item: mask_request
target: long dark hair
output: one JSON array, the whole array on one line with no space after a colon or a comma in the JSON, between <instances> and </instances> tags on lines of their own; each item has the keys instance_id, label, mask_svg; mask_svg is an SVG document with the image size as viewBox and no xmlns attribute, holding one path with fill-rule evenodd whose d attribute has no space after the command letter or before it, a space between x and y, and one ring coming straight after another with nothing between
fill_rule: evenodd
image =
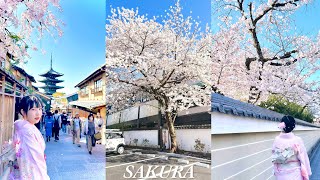
<instances>
[{"instance_id":1,"label":"long dark hair","mask_svg":"<svg viewBox=\"0 0 320 180\"><path fill-rule=\"evenodd\" d=\"M25 96L21 99L17 109L20 114L22 115L21 109L22 110L26 113L31 109L35 107L38 108L42 108L43 106L41 100L37 97L33 95L27 95L29 96Z\"/></svg>"},{"instance_id":2,"label":"long dark hair","mask_svg":"<svg viewBox=\"0 0 320 180\"><path fill-rule=\"evenodd\" d=\"M290 116L286 115L288 116L284 116L281 120L281 122L284 122L286 126L287 127L283 128L284 132L286 133L290 133L295 127L295 122L296 124L294 117Z\"/></svg>"}]
</instances>

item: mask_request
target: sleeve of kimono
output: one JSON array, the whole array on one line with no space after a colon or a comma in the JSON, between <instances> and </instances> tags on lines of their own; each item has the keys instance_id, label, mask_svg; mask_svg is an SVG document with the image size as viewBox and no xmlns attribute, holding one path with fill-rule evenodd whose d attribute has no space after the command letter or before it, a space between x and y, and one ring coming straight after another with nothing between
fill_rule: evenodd
<instances>
[{"instance_id":1,"label":"sleeve of kimono","mask_svg":"<svg viewBox=\"0 0 320 180\"><path fill-rule=\"evenodd\" d=\"M49 179L48 175L47 174L47 168L45 160L44 150L41 148L39 140L34 133L30 132L25 135L23 144L25 145L21 151L22 151L21 156L21 162L20 171L24 172L27 177L32 177L32 179Z\"/></svg>"},{"instance_id":2,"label":"sleeve of kimono","mask_svg":"<svg viewBox=\"0 0 320 180\"><path fill-rule=\"evenodd\" d=\"M301 171L302 175L304 178L304 180L308 180L310 175L312 174L310 166L309 158L307 152L307 151L301 138L298 138L299 143L298 152L299 150L298 157L299 158L301 165Z\"/></svg>"}]
</instances>

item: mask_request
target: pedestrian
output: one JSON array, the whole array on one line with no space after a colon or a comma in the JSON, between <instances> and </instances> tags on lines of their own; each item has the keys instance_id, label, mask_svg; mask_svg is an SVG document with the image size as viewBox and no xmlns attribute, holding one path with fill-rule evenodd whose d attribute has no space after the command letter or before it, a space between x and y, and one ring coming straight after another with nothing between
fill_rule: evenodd
<instances>
[{"instance_id":1,"label":"pedestrian","mask_svg":"<svg viewBox=\"0 0 320 180\"><path fill-rule=\"evenodd\" d=\"M68 119L67 121L68 118L65 111L64 111L62 115L61 114L62 127L62 131L65 133L67 133L66 127L67 125Z\"/></svg>"},{"instance_id":2,"label":"pedestrian","mask_svg":"<svg viewBox=\"0 0 320 180\"><path fill-rule=\"evenodd\" d=\"M45 119L45 124L46 138L46 142L49 142L51 139L52 132L54 121L52 113L49 110L46 114Z\"/></svg>"},{"instance_id":3,"label":"pedestrian","mask_svg":"<svg viewBox=\"0 0 320 180\"><path fill-rule=\"evenodd\" d=\"M97 113L95 121L96 123L96 128L97 126L96 131L96 132L101 134L103 132L101 132L103 124L103 120L100 114L101 113ZM102 139L96 141L97 144L101 144L101 140Z\"/></svg>"},{"instance_id":4,"label":"pedestrian","mask_svg":"<svg viewBox=\"0 0 320 180\"><path fill-rule=\"evenodd\" d=\"M76 112L75 117L71 122L71 125L73 137L73 144L75 144L75 143L79 146L77 147L81 147L80 143L81 133L82 126L81 125L81 121L79 117L79 113L77 113Z\"/></svg>"},{"instance_id":5,"label":"pedestrian","mask_svg":"<svg viewBox=\"0 0 320 180\"><path fill-rule=\"evenodd\" d=\"M272 149L272 161L274 165L274 174L277 180L287 180L291 179L300 180L308 180L311 173L310 163L308 158L307 151L301 138L293 134L292 131L295 127L295 119L291 116L284 116L281 121L279 125L281 132L275 139Z\"/></svg>"},{"instance_id":6,"label":"pedestrian","mask_svg":"<svg viewBox=\"0 0 320 180\"><path fill-rule=\"evenodd\" d=\"M70 136L71 132L71 124L72 118L70 114L69 113L67 120L67 132Z\"/></svg>"},{"instance_id":7,"label":"pedestrian","mask_svg":"<svg viewBox=\"0 0 320 180\"><path fill-rule=\"evenodd\" d=\"M61 117L58 112L58 110L55 110L55 112L53 116L54 122L53 127L53 131L55 139L55 141L56 143L58 139L59 141L59 132L61 128Z\"/></svg>"},{"instance_id":8,"label":"pedestrian","mask_svg":"<svg viewBox=\"0 0 320 180\"><path fill-rule=\"evenodd\" d=\"M43 136L44 134L43 130L44 132L45 130L45 122L44 122L46 114L44 107L42 110L43 114L41 119L40 122L41 122L40 131L42 134Z\"/></svg>"},{"instance_id":9,"label":"pedestrian","mask_svg":"<svg viewBox=\"0 0 320 180\"><path fill-rule=\"evenodd\" d=\"M94 135L96 131L95 129L96 129L95 123L94 120L94 116L93 114L89 114L88 118L85 123L84 133L86 136L86 142L87 148L89 152L89 154L92 154L92 147L96 146L95 145L95 140Z\"/></svg>"},{"instance_id":10,"label":"pedestrian","mask_svg":"<svg viewBox=\"0 0 320 180\"><path fill-rule=\"evenodd\" d=\"M35 124L39 122L41 118L42 114L42 103L37 97L33 95L29 95L22 98L18 106L17 111L22 115L22 119L20 119L14 122L14 136L13 141L17 159L14 163L14 167L13 171L11 171L9 179L35 179L48 180L50 179L47 173L47 168L44 151L45 151L45 142L41 133L37 128Z\"/></svg>"}]
</instances>

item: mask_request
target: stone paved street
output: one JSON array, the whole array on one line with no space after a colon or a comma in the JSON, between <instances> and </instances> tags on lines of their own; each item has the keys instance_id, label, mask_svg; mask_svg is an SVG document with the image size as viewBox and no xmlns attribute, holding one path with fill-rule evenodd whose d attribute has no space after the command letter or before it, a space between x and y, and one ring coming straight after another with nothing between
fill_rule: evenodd
<instances>
[{"instance_id":1,"label":"stone paved street","mask_svg":"<svg viewBox=\"0 0 320 180\"><path fill-rule=\"evenodd\" d=\"M58 142L54 142L53 138L51 138L51 141L46 143L46 150L48 173L51 179L52 180L73 180L77 179L86 180L106 180L105 173L106 160L105 155L105 150L103 145L96 145L93 150L91 156L87 151L84 137L82 137L81 142L81 148L77 147L76 145L72 143L72 136L60 132L60 139Z\"/></svg>"},{"instance_id":2,"label":"stone paved street","mask_svg":"<svg viewBox=\"0 0 320 180\"><path fill-rule=\"evenodd\" d=\"M131 177L126 179L141 179L139 180L148 179L182 179L177 176L173 176L175 169L169 167L178 167L184 169L181 174L186 177L184 179L201 180L205 180L210 179L210 165L211 161L207 159L191 157L185 156L177 157L176 158L177 154L168 153L154 152L137 149L129 149L131 150L126 150L124 154L120 155L114 154L107 154L107 161L106 168L107 174L106 176L108 180L125 180L124 176ZM147 175L152 176L152 173L149 174L149 167L154 167L154 174L156 177L147 177ZM192 171L193 177L191 178L190 174L185 175L187 170L192 166ZM162 166L164 168L163 173L161 170ZM161 178L162 174L164 176ZM139 169L143 171L139 171ZM171 178L176 177L178 178Z\"/></svg>"}]
</instances>

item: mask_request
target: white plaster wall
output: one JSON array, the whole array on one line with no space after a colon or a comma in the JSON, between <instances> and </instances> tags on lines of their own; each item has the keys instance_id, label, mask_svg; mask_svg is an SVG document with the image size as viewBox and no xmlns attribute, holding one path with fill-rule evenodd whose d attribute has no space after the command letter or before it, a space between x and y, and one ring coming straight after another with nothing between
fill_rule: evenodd
<instances>
[{"instance_id":1,"label":"white plaster wall","mask_svg":"<svg viewBox=\"0 0 320 180\"><path fill-rule=\"evenodd\" d=\"M212 156L211 179L235 179L239 180L256 179L275 179L272 173L271 150L274 139L279 134L280 130L278 128L279 122L272 121L238 116L214 112L211 115L211 123L212 127L211 134L211 154ZM301 137L307 150L310 151L318 141L320 138L320 128L310 127L299 125L297 125L293 132L297 136Z\"/></svg>"},{"instance_id":2,"label":"white plaster wall","mask_svg":"<svg viewBox=\"0 0 320 180\"><path fill-rule=\"evenodd\" d=\"M121 112L121 122L124 122L133 120L138 119L138 107L132 107L127 109L126 109L122 111Z\"/></svg>"},{"instance_id":3,"label":"white plaster wall","mask_svg":"<svg viewBox=\"0 0 320 180\"><path fill-rule=\"evenodd\" d=\"M210 129L177 129L176 132L177 137L177 141L179 149L187 151L199 152L200 151L195 150L195 139L199 139L201 144L205 144L204 149L200 152L210 153L211 147L211 142ZM141 130L139 131L125 131L124 133L125 143L128 145L135 146L134 139L138 139L138 141L137 146L156 147L158 147L158 130ZM148 144L144 144L142 143L144 139L148 139L149 143ZM169 148L169 145L165 147Z\"/></svg>"},{"instance_id":4,"label":"white plaster wall","mask_svg":"<svg viewBox=\"0 0 320 180\"><path fill-rule=\"evenodd\" d=\"M124 131L124 137L126 145L128 145L135 146L134 139L138 139L137 147L138 146L154 147L158 147L158 130L140 130L138 131ZM146 139L149 141L148 144L143 144L143 140Z\"/></svg>"},{"instance_id":5,"label":"white plaster wall","mask_svg":"<svg viewBox=\"0 0 320 180\"><path fill-rule=\"evenodd\" d=\"M120 113L121 112L117 112L109 115L107 115L107 124L108 126L111 125L119 123Z\"/></svg>"},{"instance_id":6,"label":"white plaster wall","mask_svg":"<svg viewBox=\"0 0 320 180\"><path fill-rule=\"evenodd\" d=\"M198 113L207 112L209 113L211 109L211 107L209 106L203 106L199 107L193 107L186 110L184 110L180 112L178 112L178 116L181 116L190 114L194 114Z\"/></svg>"},{"instance_id":7,"label":"white plaster wall","mask_svg":"<svg viewBox=\"0 0 320 180\"><path fill-rule=\"evenodd\" d=\"M260 132L270 132L279 131L278 126L279 122L278 121L274 121L259 119L254 118L250 117L237 116L229 114L225 114L216 112L212 112L211 115L211 134L218 134L239 133ZM296 130L317 130L317 128L304 126L300 125L297 125L295 129Z\"/></svg>"},{"instance_id":8,"label":"white plaster wall","mask_svg":"<svg viewBox=\"0 0 320 180\"><path fill-rule=\"evenodd\" d=\"M155 100L151 101L145 103L140 106L140 118L141 118L157 115L159 110L158 106L158 102Z\"/></svg>"},{"instance_id":9,"label":"white plaster wall","mask_svg":"<svg viewBox=\"0 0 320 180\"><path fill-rule=\"evenodd\" d=\"M177 129L176 132L177 138L178 148L187 151L200 152L202 151L199 151L195 150L195 140L198 139L199 139L201 144L205 144L205 146L202 152L210 153L211 147L211 142L210 129Z\"/></svg>"}]
</instances>

